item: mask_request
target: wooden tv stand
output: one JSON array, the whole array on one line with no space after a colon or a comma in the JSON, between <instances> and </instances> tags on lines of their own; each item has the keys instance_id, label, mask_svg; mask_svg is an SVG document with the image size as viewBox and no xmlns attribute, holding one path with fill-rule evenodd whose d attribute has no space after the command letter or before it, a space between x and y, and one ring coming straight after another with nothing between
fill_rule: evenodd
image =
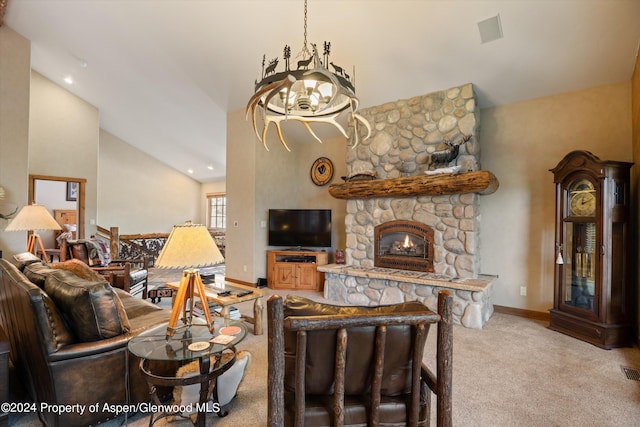
<instances>
[{"instance_id":1,"label":"wooden tv stand","mask_svg":"<svg viewBox=\"0 0 640 427\"><path fill-rule=\"evenodd\" d=\"M322 291L324 282L324 273L318 272L316 267L319 265L326 265L328 262L328 252L317 251L269 250L267 253L267 273L268 287L271 289L288 289Z\"/></svg>"}]
</instances>

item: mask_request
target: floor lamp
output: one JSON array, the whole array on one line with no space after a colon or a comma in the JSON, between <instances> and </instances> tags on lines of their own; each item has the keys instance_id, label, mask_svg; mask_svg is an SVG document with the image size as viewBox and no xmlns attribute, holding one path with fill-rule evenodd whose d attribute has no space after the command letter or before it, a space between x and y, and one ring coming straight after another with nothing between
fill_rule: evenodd
<instances>
[{"instance_id":1,"label":"floor lamp","mask_svg":"<svg viewBox=\"0 0 640 427\"><path fill-rule=\"evenodd\" d=\"M32 233L28 236L27 251L36 254L39 249L44 259L48 259L43 243L37 231L40 230L61 230L60 226L45 207L34 204L24 206L16 216L5 229L5 231L28 231Z\"/></svg>"},{"instance_id":2,"label":"floor lamp","mask_svg":"<svg viewBox=\"0 0 640 427\"><path fill-rule=\"evenodd\" d=\"M200 299L207 324L211 333L214 333L213 319L207 301L204 286L198 268L210 267L225 261L208 229L202 225L194 225L188 222L186 224L174 226L154 266L158 268L171 269L185 268L175 297L169 322L166 333L167 339L175 333L180 315L181 313L184 326L190 326L192 322L194 302L195 295Z\"/></svg>"}]
</instances>

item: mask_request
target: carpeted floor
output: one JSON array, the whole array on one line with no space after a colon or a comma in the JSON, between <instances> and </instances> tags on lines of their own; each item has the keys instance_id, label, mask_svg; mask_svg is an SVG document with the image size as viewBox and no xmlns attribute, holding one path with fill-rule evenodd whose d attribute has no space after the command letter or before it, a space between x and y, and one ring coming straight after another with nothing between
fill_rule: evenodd
<instances>
[{"instance_id":1,"label":"carpeted floor","mask_svg":"<svg viewBox=\"0 0 640 427\"><path fill-rule=\"evenodd\" d=\"M548 329L545 323L504 314L495 313L483 330L472 330L457 326L454 329L454 352L453 413L454 425L462 427L563 426L578 426L619 427L640 426L640 381L628 379L621 367L630 367L640 370L640 352L637 347L617 349L607 351ZM214 415L207 418L207 426L257 427L266 425L267 371L266 330L264 335L256 336L249 334L239 347L252 353L252 361L240 386L237 398L228 405L229 414L222 419ZM116 427L124 424L139 427L148 425L148 414L135 414L126 420L122 417L103 423L107 427ZM28 427L39 425L36 416L11 416L9 426ZM435 349L435 335L432 331L428 340L425 361L430 365ZM186 427L192 425L188 420L169 422L165 418L154 425L161 427ZM296 292L322 302L322 293ZM252 306L251 302L238 305L241 311L251 313ZM171 304L164 298L160 305Z\"/></svg>"}]
</instances>

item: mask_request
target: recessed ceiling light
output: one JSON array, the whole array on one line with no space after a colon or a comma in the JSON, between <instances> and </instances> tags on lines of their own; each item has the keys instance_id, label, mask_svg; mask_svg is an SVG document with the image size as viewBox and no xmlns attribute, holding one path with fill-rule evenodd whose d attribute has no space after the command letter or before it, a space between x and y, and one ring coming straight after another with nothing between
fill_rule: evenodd
<instances>
[{"instance_id":1,"label":"recessed ceiling light","mask_svg":"<svg viewBox=\"0 0 640 427\"><path fill-rule=\"evenodd\" d=\"M64 81L68 84L73 84L73 80L71 76L68 76L64 78Z\"/></svg>"},{"instance_id":2,"label":"recessed ceiling light","mask_svg":"<svg viewBox=\"0 0 640 427\"><path fill-rule=\"evenodd\" d=\"M214 170L214 167L211 165L210 165L206 167L208 168L206 169L210 170Z\"/></svg>"},{"instance_id":3,"label":"recessed ceiling light","mask_svg":"<svg viewBox=\"0 0 640 427\"><path fill-rule=\"evenodd\" d=\"M194 172L194 170L193 169L189 169L186 171L190 174L193 174Z\"/></svg>"}]
</instances>

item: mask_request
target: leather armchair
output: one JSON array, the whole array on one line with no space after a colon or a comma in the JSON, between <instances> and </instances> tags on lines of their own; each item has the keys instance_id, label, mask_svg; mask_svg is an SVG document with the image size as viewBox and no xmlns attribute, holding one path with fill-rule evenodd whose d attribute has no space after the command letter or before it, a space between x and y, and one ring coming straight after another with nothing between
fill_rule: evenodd
<instances>
[{"instance_id":1,"label":"leather armchair","mask_svg":"<svg viewBox=\"0 0 640 427\"><path fill-rule=\"evenodd\" d=\"M452 336L452 295L444 290L438 296L438 314L418 302L372 307L337 306L318 303L301 297L289 296L284 300L275 294L268 301L269 338L268 343L268 423L269 427L284 426L370 426L389 425L428 426L431 418L431 393L436 396L437 426L451 426ZM436 375L421 361L430 325L437 325Z\"/></svg>"},{"instance_id":2,"label":"leather armchair","mask_svg":"<svg viewBox=\"0 0 640 427\"><path fill-rule=\"evenodd\" d=\"M111 259L107 265L102 265L98 252L98 248L92 241L83 239L75 240L68 240L64 239L61 243L60 250L60 262L73 258L81 260L95 271L103 275L112 286L122 289L132 295L141 294L142 299L147 299L148 289L148 269L152 262L150 257L145 257L138 259Z\"/></svg>"}]
</instances>

